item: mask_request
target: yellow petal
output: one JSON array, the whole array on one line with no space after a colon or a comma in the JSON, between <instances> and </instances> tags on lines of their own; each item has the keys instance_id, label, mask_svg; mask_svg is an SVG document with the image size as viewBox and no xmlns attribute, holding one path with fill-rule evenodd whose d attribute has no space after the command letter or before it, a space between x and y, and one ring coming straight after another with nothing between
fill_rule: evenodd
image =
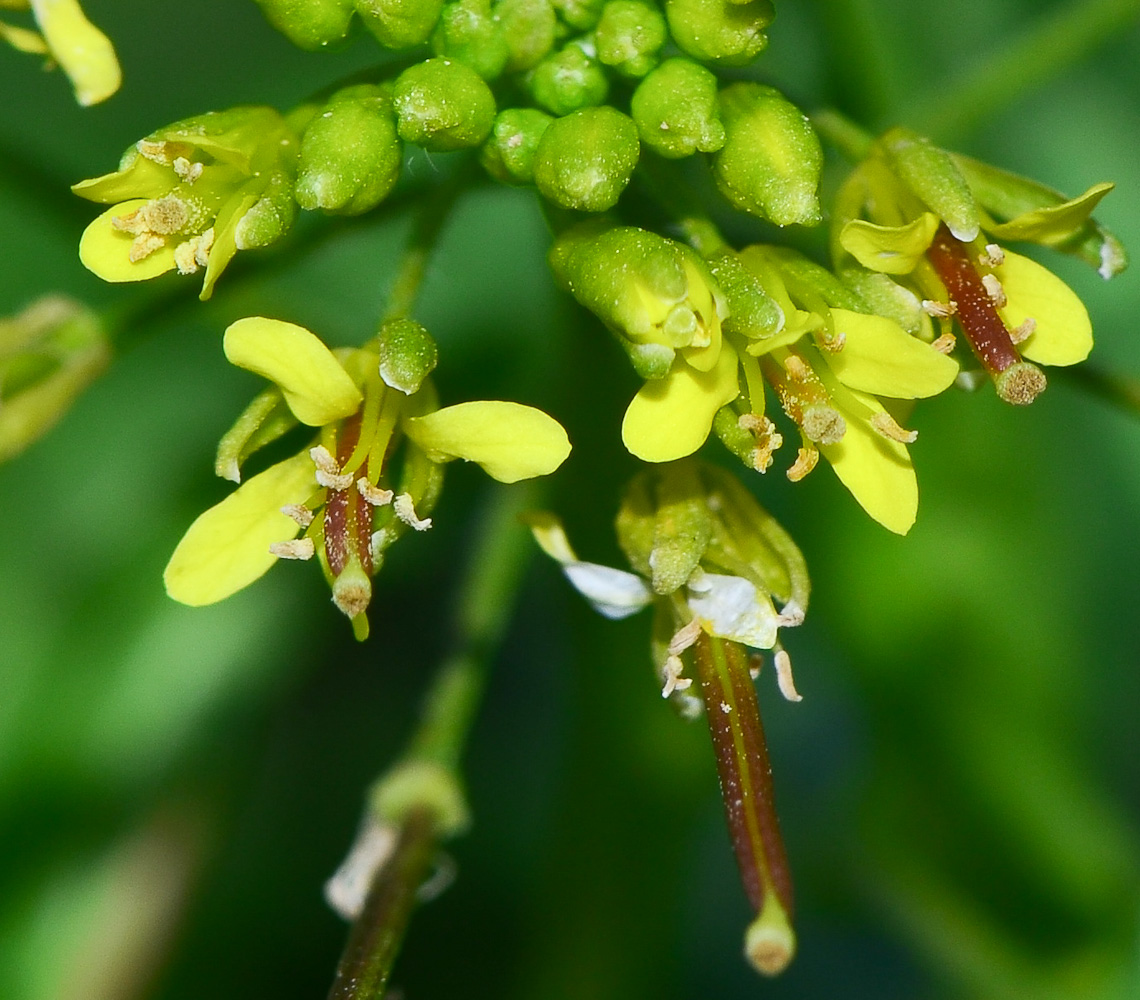
<instances>
[{"instance_id":1,"label":"yellow petal","mask_svg":"<svg viewBox=\"0 0 1140 1000\"><path fill-rule=\"evenodd\" d=\"M824 358L841 381L850 388L877 395L895 398L922 398L937 394L953 384L958 371L957 363L927 344L908 334L894 321L879 316L862 314L843 309L832 309L836 333L844 335L844 347L838 351L822 351Z\"/></svg>"},{"instance_id":2,"label":"yellow petal","mask_svg":"<svg viewBox=\"0 0 1140 1000\"><path fill-rule=\"evenodd\" d=\"M885 409L871 396L842 388L831 393L832 399L846 421L846 432L838 443L819 447L838 477L868 514L885 527L898 534L906 534L915 521L918 501L917 480L905 445L884 437L873 429L869 422L871 416Z\"/></svg>"},{"instance_id":3,"label":"yellow petal","mask_svg":"<svg viewBox=\"0 0 1140 1000\"><path fill-rule=\"evenodd\" d=\"M679 358L666 378L647 381L631 402L623 419L622 436L626 448L636 457L649 462L664 462L682 458L696 451L707 437L717 410L740 394L737 374L738 360L734 350L724 342L715 367L709 372L696 371Z\"/></svg>"},{"instance_id":4,"label":"yellow petal","mask_svg":"<svg viewBox=\"0 0 1140 1000\"><path fill-rule=\"evenodd\" d=\"M105 100L117 91L121 82L121 72L112 44L104 34L87 20L77 0L31 0L36 20L54 57L72 82L78 102L85 107Z\"/></svg>"},{"instance_id":5,"label":"yellow petal","mask_svg":"<svg viewBox=\"0 0 1140 1000\"><path fill-rule=\"evenodd\" d=\"M133 264L128 257L135 236L114 228L112 218L128 215L146 203L148 198L125 201L104 212L89 224L80 239L79 254L82 263L99 277L108 282L127 282L151 279L175 268L174 246L164 246Z\"/></svg>"},{"instance_id":6,"label":"yellow petal","mask_svg":"<svg viewBox=\"0 0 1140 1000\"><path fill-rule=\"evenodd\" d=\"M303 327L282 321L261 317L248 317L231 324L224 336L224 353L231 363L261 375L278 385L291 411L301 422L311 426L322 426L354 414L363 400L361 393L340 363L320 339Z\"/></svg>"},{"instance_id":7,"label":"yellow petal","mask_svg":"<svg viewBox=\"0 0 1140 1000\"><path fill-rule=\"evenodd\" d=\"M1093 344L1091 323L1087 312L1079 297L1061 280L1045 267L1028 258L1006 251L1004 262L995 272L1004 289L1008 302L999 312L1003 321L1013 330L1030 317L1036 322L1036 331L1018 347L1023 356L1038 363L1059 366L1075 364L1087 358Z\"/></svg>"},{"instance_id":8,"label":"yellow petal","mask_svg":"<svg viewBox=\"0 0 1140 1000\"><path fill-rule=\"evenodd\" d=\"M6 42L14 48L25 53L42 55L48 53L47 43L41 35L30 30L0 22L0 39Z\"/></svg>"},{"instance_id":9,"label":"yellow petal","mask_svg":"<svg viewBox=\"0 0 1140 1000\"><path fill-rule=\"evenodd\" d=\"M270 568L277 559L269 550L271 545L294 538L298 531L297 523L279 511L283 505L303 503L316 489L314 464L307 454L302 453L275 465L249 480L219 504L206 511L195 520L175 550L164 572L166 591L173 599L191 606L202 606L222 600L256 580Z\"/></svg>"},{"instance_id":10,"label":"yellow petal","mask_svg":"<svg viewBox=\"0 0 1140 1000\"><path fill-rule=\"evenodd\" d=\"M1096 206L1114 187L1113 183L1103 182L1092 187L1078 197L1056 205L1049 205L1027 211L1004 223L987 226L987 232L1000 240L1030 241L1048 246L1056 246L1077 235L1087 222Z\"/></svg>"},{"instance_id":11,"label":"yellow petal","mask_svg":"<svg viewBox=\"0 0 1140 1000\"><path fill-rule=\"evenodd\" d=\"M437 462L458 458L476 462L490 475L501 482L510 483L551 473L559 467L569 454L572 447L562 426L541 410L513 402L501 401L473 401L446 407L421 417L405 420L404 428L409 437Z\"/></svg>"},{"instance_id":12,"label":"yellow petal","mask_svg":"<svg viewBox=\"0 0 1140 1000\"><path fill-rule=\"evenodd\" d=\"M235 234L237 224L245 214L258 200L259 195L250 191L242 191L230 199L220 210L214 224L215 232L214 243L210 251L200 299L204 301L211 297L214 285L236 253L237 249Z\"/></svg>"},{"instance_id":13,"label":"yellow petal","mask_svg":"<svg viewBox=\"0 0 1140 1000\"><path fill-rule=\"evenodd\" d=\"M912 271L929 246L939 225L939 219L931 213L924 213L909 224L901 227L880 226L863 220L848 221L840 233L840 244L865 267L871 270L889 274L905 274Z\"/></svg>"}]
</instances>

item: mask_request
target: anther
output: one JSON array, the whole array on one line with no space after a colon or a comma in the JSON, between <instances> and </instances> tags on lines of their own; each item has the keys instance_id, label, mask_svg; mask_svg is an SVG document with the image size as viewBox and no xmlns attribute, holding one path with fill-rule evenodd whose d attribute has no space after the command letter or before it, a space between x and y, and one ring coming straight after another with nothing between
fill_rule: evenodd
<instances>
[{"instance_id":1,"label":"anther","mask_svg":"<svg viewBox=\"0 0 1140 1000\"><path fill-rule=\"evenodd\" d=\"M426 531L433 525L431 517L420 519L416 513L411 495L407 493L402 493L394 497L393 508L396 515L399 519L417 531Z\"/></svg>"},{"instance_id":2,"label":"anther","mask_svg":"<svg viewBox=\"0 0 1140 1000\"><path fill-rule=\"evenodd\" d=\"M670 641L668 648L668 656L677 656L694 645L701 631L700 621L695 618L676 632Z\"/></svg>"},{"instance_id":3,"label":"anther","mask_svg":"<svg viewBox=\"0 0 1140 1000\"><path fill-rule=\"evenodd\" d=\"M982 283L990 300L996 309L1003 308L1007 303L1007 297L1003 287L999 279L994 274L982 274L981 279Z\"/></svg>"},{"instance_id":4,"label":"anther","mask_svg":"<svg viewBox=\"0 0 1140 1000\"><path fill-rule=\"evenodd\" d=\"M906 444L913 443L917 438L919 432L912 430L907 430L901 427L887 411L881 411L874 414L870 419L870 423L873 429L882 436L890 440Z\"/></svg>"},{"instance_id":5,"label":"anther","mask_svg":"<svg viewBox=\"0 0 1140 1000\"><path fill-rule=\"evenodd\" d=\"M382 489L372 484L364 476L356 480L356 487L361 496L372 506L384 506L392 502L394 494L392 490Z\"/></svg>"},{"instance_id":6,"label":"anther","mask_svg":"<svg viewBox=\"0 0 1140 1000\"><path fill-rule=\"evenodd\" d=\"M940 353L948 355L953 352L956 345L956 337L951 333L947 332L938 337L931 343L931 347Z\"/></svg>"},{"instance_id":7,"label":"anther","mask_svg":"<svg viewBox=\"0 0 1140 1000\"><path fill-rule=\"evenodd\" d=\"M692 679L683 677L684 664L678 655L669 655L662 668L663 685L661 694L663 698L667 698L676 691L685 691L692 685Z\"/></svg>"},{"instance_id":8,"label":"anther","mask_svg":"<svg viewBox=\"0 0 1140 1000\"><path fill-rule=\"evenodd\" d=\"M147 232L139 235L132 241L128 254L128 258L131 263L139 262L165 246L165 239L161 236Z\"/></svg>"},{"instance_id":9,"label":"anther","mask_svg":"<svg viewBox=\"0 0 1140 1000\"><path fill-rule=\"evenodd\" d=\"M281 507L281 512L292 519L301 527L308 527L312 522L314 518L314 514L309 508L302 504L289 504Z\"/></svg>"},{"instance_id":10,"label":"anther","mask_svg":"<svg viewBox=\"0 0 1140 1000\"><path fill-rule=\"evenodd\" d=\"M752 468L763 474L773 463L773 453L781 447L783 440L775 425L767 416L748 413L738 417L738 425L756 436L756 446L749 455Z\"/></svg>"},{"instance_id":11,"label":"anther","mask_svg":"<svg viewBox=\"0 0 1140 1000\"><path fill-rule=\"evenodd\" d=\"M298 560L307 560L312 558L315 552L314 541L310 538L300 538L271 544L269 548L270 553L278 558Z\"/></svg>"},{"instance_id":12,"label":"anther","mask_svg":"<svg viewBox=\"0 0 1140 1000\"><path fill-rule=\"evenodd\" d=\"M983 266L994 268L1001 266L1005 260L1005 252L1000 246L994 243L990 243L985 246L985 252L978 257L979 263Z\"/></svg>"},{"instance_id":13,"label":"anther","mask_svg":"<svg viewBox=\"0 0 1140 1000\"><path fill-rule=\"evenodd\" d=\"M1011 339L1015 345L1022 343L1036 332L1037 323L1034 318L1029 317L1016 327L1010 331Z\"/></svg>"},{"instance_id":14,"label":"anther","mask_svg":"<svg viewBox=\"0 0 1140 1000\"><path fill-rule=\"evenodd\" d=\"M924 299L921 303L922 308L927 314L933 318L945 319L954 316L957 312L957 304L952 299L944 303L934 300Z\"/></svg>"},{"instance_id":15,"label":"anther","mask_svg":"<svg viewBox=\"0 0 1140 1000\"><path fill-rule=\"evenodd\" d=\"M799 482L813 470L818 462L819 454L818 449L801 447L798 452L797 458L786 474L788 479L793 482Z\"/></svg>"},{"instance_id":16,"label":"anther","mask_svg":"<svg viewBox=\"0 0 1140 1000\"><path fill-rule=\"evenodd\" d=\"M348 489L353 484L353 477L351 473L341 474L339 465L325 447L318 445L311 449L309 453L316 467L315 477L318 484L329 489L342 490Z\"/></svg>"},{"instance_id":17,"label":"anther","mask_svg":"<svg viewBox=\"0 0 1140 1000\"><path fill-rule=\"evenodd\" d=\"M793 677L790 657L786 650L780 649L775 653L774 662L779 690L787 701L798 702L802 700L802 696L796 690Z\"/></svg>"},{"instance_id":18,"label":"anther","mask_svg":"<svg viewBox=\"0 0 1140 1000\"><path fill-rule=\"evenodd\" d=\"M192 185L201 175L203 171L203 164L199 162L192 162L185 157L179 156L174 158L172 165L177 176L188 185Z\"/></svg>"},{"instance_id":19,"label":"anther","mask_svg":"<svg viewBox=\"0 0 1140 1000\"><path fill-rule=\"evenodd\" d=\"M200 268L208 265L210 252L214 241L214 230L212 226L199 235L178 245L174 251L175 264L181 274L193 274Z\"/></svg>"}]
</instances>

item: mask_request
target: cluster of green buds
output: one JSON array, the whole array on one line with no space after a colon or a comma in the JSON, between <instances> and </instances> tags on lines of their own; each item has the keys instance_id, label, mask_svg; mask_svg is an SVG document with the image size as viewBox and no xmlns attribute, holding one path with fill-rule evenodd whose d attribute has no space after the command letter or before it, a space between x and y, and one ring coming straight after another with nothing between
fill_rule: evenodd
<instances>
[{"instance_id":1,"label":"cluster of green buds","mask_svg":"<svg viewBox=\"0 0 1140 1000\"><path fill-rule=\"evenodd\" d=\"M233 364L264 376L274 384L257 396L220 443L215 468L218 475L241 484L235 492L200 516L190 527L167 565L164 579L171 598L197 607L224 599L262 576L279 559L318 559L338 608L351 619L358 639L367 638L372 576L380 569L386 549L408 530L423 531L431 527L430 513L442 488L443 464L458 457L475 462L496 480L508 483L553 472L568 456L571 446L560 424L540 410L509 401L474 401L441 408L429 377L437 362L436 346L424 328L410 319L390 319L364 347L333 352L307 329L278 320L252 316L230 325L223 340L226 356ZM242 482L242 467L249 456L301 426L302 450Z\"/></svg>"},{"instance_id":2,"label":"cluster of green buds","mask_svg":"<svg viewBox=\"0 0 1140 1000\"><path fill-rule=\"evenodd\" d=\"M118 91L121 81L121 71L112 43L100 30L87 19L78 0L0 0L0 9L31 12L35 28L0 21L0 42L6 42L16 50L46 57L49 65L58 65L71 81L78 104L87 106L104 101Z\"/></svg>"},{"instance_id":3,"label":"cluster of green buds","mask_svg":"<svg viewBox=\"0 0 1140 1000\"><path fill-rule=\"evenodd\" d=\"M654 611L652 661L663 691L686 717L705 716L710 730L728 824L745 890L756 915L745 934L745 953L754 966L766 975L781 972L795 954L791 879L773 802L771 772L753 681L760 670L760 657L747 655L745 648L773 650L779 688L789 700L800 701L792 678L790 658L779 639L779 629L802 624L808 603L809 581L803 558L792 539L735 477L723 469L688 459L657 466L635 478L626 493L616 521L619 543L634 573L578 559L556 518L546 513L532 517L532 531L544 551L560 563L568 580L607 618L622 618L651 606Z\"/></svg>"},{"instance_id":4,"label":"cluster of green buds","mask_svg":"<svg viewBox=\"0 0 1140 1000\"><path fill-rule=\"evenodd\" d=\"M101 323L95 314L73 301L52 295L34 302L17 315L0 318L0 461L5 461L19 453L49 430L67 411L78 396L105 368L110 358L111 350Z\"/></svg>"}]
</instances>

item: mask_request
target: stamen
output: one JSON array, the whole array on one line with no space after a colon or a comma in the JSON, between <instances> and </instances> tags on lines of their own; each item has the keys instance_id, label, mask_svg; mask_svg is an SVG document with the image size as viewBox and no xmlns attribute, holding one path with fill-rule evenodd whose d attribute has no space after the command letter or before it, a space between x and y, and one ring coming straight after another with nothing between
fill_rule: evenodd
<instances>
[{"instance_id":1,"label":"stamen","mask_svg":"<svg viewBox=\"0 0 1140 1000\"><path fill-rule=\"evenodd\" d=\"M340 474L340 466L324 446L319 445L309 450L309 454L316 466L315 478L318 484L329 489L346 490L352 485L353 478L351 473L345 474Z\"/></svg>"},{"instance_id":2,"label":"stamen","mask_svg":"<svg viewBox=\"0 0 1140 1000\"><path fill-rule=\"evenodd\" d=\"M391 503L394 495L392 490L382 489L372 484L364 476L356 480L356 486L359 493L370 505L378 507Z\"/></svg>"},{"instance_id":3,"label":"stamen","mask_svg":"<svg viewBox=\"0 0 1140 1000\"><path fill-rule=\"evenodd\" d=\"M269 548L270 553L280 558L305 561L312 558L315 552L313 539L305 537L271 544Z\"/></svg>"},{"instance_id":4,"label":"stamen","mask_svg":"<svg viewBox=\"0 0 1140 1000\"><path fill-rule=\"evenodd\" d=\"M201 175L203 171L203 164L199 162L192 162L185 157L179 156L174 158L172 165L177 176L188 185L192 185Z\"/></svg>"},{"instance_id":5,"label":"stamen","mask_svg":"<svg viewBox=\"0 0 1140 1000\"><path fill-rule=\"evenodd\" d=\"M840 332L832 336L824 336L818 340L819 346L828 351L834 353L840 352L845 347L846 341L846 333Z\"/></svg>"},{"instance_id":6,"label":"stamen","mask_svg":"<svg viewBox=\"0 0 1140 1000\"><path fill-rule=\"evenodd\" d=\"M690 648L696 641L701 631L700 621L695 618L676 632L669 643L668 652L669 656L677 656L682 652Z\"/></svg>"},{"instance_id":7,"label":"stamen","mask_svg":"<svg viewBox=\"0 0 1140 1000\"><path fill-rule=\"evenodd\" d=\"M768 417L747 412L738 418L738 425L756 436L756 446L750 454L751 465L757 472L764 473L773 463L773 453L781 447L783 440L775 425Z\"/></svg>"},{"instance_id":8,"label":"stamen","mask_svg":"<svg viewBox=\"0 0 1140 1000\"><path fill-rule=\"evenodd\" d=\"M913 443L917 438L919 432L912 430L907 430L901 427L887 411L876 412L869 421L873 429L882 436L890 440L907 444Z\"/></svg>"},{"instance_id":9,"label":"stamen","mask_svg":"<svg viewBox=\"0 0 1140 1000\"><path fill-rule=\"evenodd\" d=\"M998 309L1004 308L1008 301L1004 289L996 275L990 274L985 274L981 276L982 283L994 307Z\"/></svg>"},{"instance_id":10,"label":"stamen","mask_svg":"<svg viewBox=\"0 0 1140 1000\"><path fill-rule=\"evenodd\" d=\"M948 355L953 352L956 345L956 337L951 333L947 332L940 336L931 343L931 347L941 353Z\"/></svg>"},{"instance_id":11,"label":"stamen","mask_svg":"<svg viewBox=\"0 0 1140 1000\"><path fill-rule=\"evenodd\" d=\"M416 513L411 495L407 493L403 493L394 497L393 504L394 512L399 519L417 531L428 530L432 525L432 518L420 519Z\"/></svg>"},{"instance_id":12,"label":"stamen","mask_svg":"<svg viewBox=\"0 0 1140 1000\"><path fill-rule=\"evenodd\" d=\"M181 274L193 274L201 267L208 266L209 256L214 240L214 230L212 226L196 237L184 242L177 247L174 254L176 266Z\"/></svg>"},{"instance_id":13,"label":"stamen","mask_svg":"<svg viewBox=\"0 0 1140 1000\"><path fill-rule=\"evenodd\" d=\"M790 600L783 608L780 613L778 623L780 627L796 627L802 624L805 619L805 612L802 606L794 600Z\"/></svg>"},{"instance_id":14,"label":"stamen","mask_svg":"<svg viewBox=\"0 0 1140 1000\"><path fill-rule=\"evenodd\" d=\"M146 258L166 245L164 237L151 233L141 233L132 242L128 254L128 258L131 263L136 263Z\"/></svg>"},{"instance_id":15,"label":"stamen","mask_svg":"<svg viewBox=\"0 0 1140 1000\"><path fill-rule=\"evenodd\" d=\"M663 687L661 692L662 698L667 698L676 691L685 691L692 685L692 679L683 677L684 666L679 656L670 655L666 660L662 668Z\"/></svg>"},{"instance_id":16,"label":"stamen","mask_svg":"<svg viewBox=\"0 0 1140 1000\"><path fill-rule=\"evenodd\" d=\"M170 165L171 160L167 152L168 143L162 141L156 142L143 139L136 142L136 147L139 153L147 159L164 166Z\"/></svg>"},{"instance_id":17,"label":"stamen","mask_svg":"<svg viewBox=\"0 0 1140 1000\"><path fill-rule=\"evenodd\" d=\"M994 243L990 243L985 246L985 252L979 256L979 263L983 266L994 268L1001 266L1005 260L1005 252L1000 246Z\"/></svg>"},{"instance_id":18,"label":"stamen","mask_svg":"<svg viewBox=\"0 0 1140 1000\"><path fill-rule=\"evenodd\" d=\"M1023 342L1035 333L1037 325L1035 318L1029 317L1010 332L1011 339L1015 345Z\"/></svg>"},{"instance_id":19,"label":"stamen","mask_svg":"<svg viewBox=\"0 0 1140 1000\"><path fill-rule=\"evenodd\" d=\"M796 690L793 677L790 656L785 650L781 649L775 652L774 663L777 674L777 682L780 691L787 701L796 702L802 701L802 697Z\"/></svg>"},{"instance_id":20,"label":"stamen","mask_svg":"<svg viewBox=\"0 0 1140 1000\"><path fill-rule=\"evenodd\" d=\"M314 518L314 513L309 508L302 504L289 504L281 507L281 512L292 519L301 527L308 527L312 522Z\"/></svg>"},{"instance_id":21,"label":"stamen","mask_svg":"<svg viewBox=\"0 0 1140 1000\"><path fill-rule=\"evenodd\" d=\"M798 452L796 460L786 473L788 479L793 482L799 482L809 474L815 467L819 459L818 449L801 447Z\"/></svg>"},{"instance_id":22,"label":"stamen","mask_svg":"<svg viewBox=\"0 0 1140 1000\"><path fill-rule=\"evenodd\" d=\"M922 309L933 318L945 319L954 316L957 312L957 303L952 300L945 302L945 303L933 300L925 299L921 302Z\"/></svg>"}]
</instances>

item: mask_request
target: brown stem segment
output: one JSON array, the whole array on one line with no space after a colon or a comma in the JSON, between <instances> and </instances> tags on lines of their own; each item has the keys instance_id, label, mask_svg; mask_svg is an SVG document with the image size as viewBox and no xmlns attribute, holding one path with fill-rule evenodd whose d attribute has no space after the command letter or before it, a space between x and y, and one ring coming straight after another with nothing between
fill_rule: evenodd
<instances>
[{"instance_id":1,"label":"brown stem segment","mask_svg":"<svg viewBox=\"0 0 1140 1000\"><path fill-rule=\"evenodd\" d=\"M739 644L710 636L702 631L696 641L696 664L719 776L726 818L745 892L758 916L746 935L746 953L756 967L766 974L779 973L794 955L795 939L791 927L793 896L791 875L775 809L771 770L756 696L745 651Z\"/></svg>"},{"instance_id":2,"label":"brown stem segment","mask_svg":"<svg viewBox=\"0 0 1140 1000\"><path fill-rule=\"evenodd\" d=\"M327 1000L378 1000L383 996L411 914L416 901L416 892L425 879L436 846L432 818L429 810L421 808L410 812L404 822L395 850L378 873L366 899L363 910L354 924Z\"/></svg>"}]
</instances>

